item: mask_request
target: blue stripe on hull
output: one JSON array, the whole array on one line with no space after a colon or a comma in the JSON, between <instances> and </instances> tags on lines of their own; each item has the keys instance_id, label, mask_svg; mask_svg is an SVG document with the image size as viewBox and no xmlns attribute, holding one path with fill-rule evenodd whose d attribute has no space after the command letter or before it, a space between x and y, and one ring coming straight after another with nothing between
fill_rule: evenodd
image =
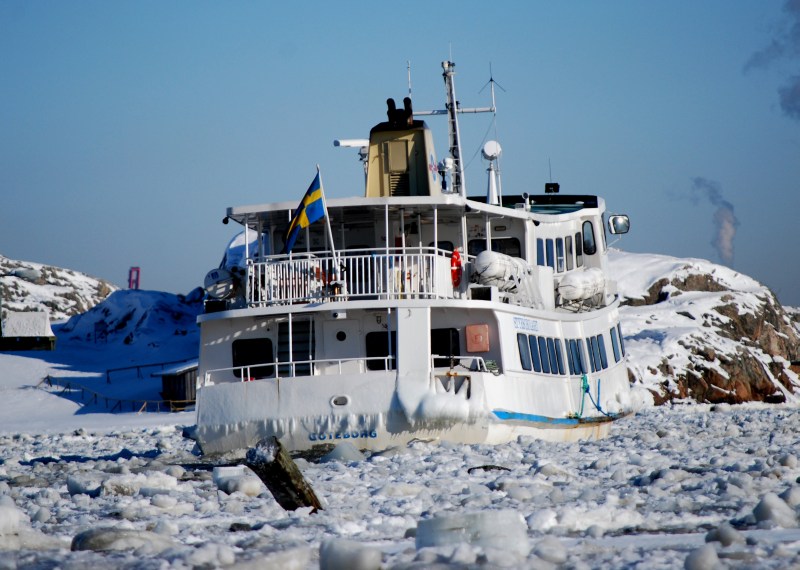
<instances>
[{"instance_id":1,"label":"blue stripe on hull","mask_svg":"<svg viewBox=\"0 0 800 570\"><path fill-rule=\"evenodd\" d=\"M605 423L622 417L625 414L614 414L609 416L581 418L553 418L540 415L506 411L502 410L493 410L493 414L500 420L505 421L520 421L540 424L544 424L544 427L577 427L583 425L590 424Z\"/></svg>"}]
</instances>

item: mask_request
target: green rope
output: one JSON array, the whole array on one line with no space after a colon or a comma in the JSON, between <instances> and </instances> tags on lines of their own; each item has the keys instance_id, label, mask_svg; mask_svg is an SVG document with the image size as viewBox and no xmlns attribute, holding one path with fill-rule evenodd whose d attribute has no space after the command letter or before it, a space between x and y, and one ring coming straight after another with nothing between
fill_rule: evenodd
<instances>
[{"instance_id":1,"label":"green rope","mask_svg":"<svg viewBox=\"0 0 800 570\"><path fill-rule=\"evenodd\" d=\"M580 410L577 415L578 419L582 418L584 409L585 396L589 389L589 385L587 375L584 373L581 378L581 394L582 394Z\"/></svg>"}]
</instances>

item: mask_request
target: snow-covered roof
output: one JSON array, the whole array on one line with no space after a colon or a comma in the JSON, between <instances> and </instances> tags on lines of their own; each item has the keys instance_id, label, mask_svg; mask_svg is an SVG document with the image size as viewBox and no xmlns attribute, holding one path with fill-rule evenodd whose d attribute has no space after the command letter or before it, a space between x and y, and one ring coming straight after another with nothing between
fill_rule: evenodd
<instances>
[{"instance_id":1,"label":"snow-covered roof","mask_svg":"<svg viewBox=\"0 0 800 570\"><path fill-rule=\"evenodd\" d=\"M177 364L171 367L160 370L151 374L154 376L177 375L198 368L198 362L197 358L192 360Z\"/></svg>"},{"instance_id":2,"label":"snow-covered roof","mask_svg":"<svg viewBox=\"0 0 800 570\"><path fill-rule=\"evenodd\" d=\"M6 312L1 321L1 337L55 337L50 325L50 321L47 313L43 312Z\"/></svg>"}]
</instances>

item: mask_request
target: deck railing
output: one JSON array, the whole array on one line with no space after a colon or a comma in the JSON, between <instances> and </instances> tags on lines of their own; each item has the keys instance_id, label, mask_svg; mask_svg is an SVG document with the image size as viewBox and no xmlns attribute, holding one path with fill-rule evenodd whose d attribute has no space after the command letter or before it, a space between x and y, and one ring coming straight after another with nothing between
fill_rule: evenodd
<instances>
[{"instance_id":1,"label":"deck railing","mask_svg":"<svg viewBox=\"0 0 800 570\"><path fill-rule=\"evenodd\" d=\"M247 278L247 302L250 307L284 304L364 299L434 298L452 298L466 289L466 271L458 288L454 288L451 273L451 252L435 248L390 248L377 250L346 250L334 257L328 252L270 256L248 265Z\"/></svg>"},{"instance_id":2,"label":"deck railing","mask_svg":"<svg viewBox=\"0 0 800 570\"><path fill-rule=\"evenodd\" d=\"M395 370L395 356L379 356L377 357L359 357L335 359L298 360L290 362L271 362L238 367L231 367L207 370L202 378L202 386L221 383L242 382L266 378L282 378L311 375L338 375L350 373L362 374L369 371ZM443 361L451 362L452 366L468 372L490 372L490 368L481 356L452 356L430 355L431 370L438 376L444 374L448 365L443 365Z\"/></svg>"},{"instance_id":3,"label":"deck railing","mask_svg":"<svg viewBox=\"0 0 800 570\"><path fill-rule=\"evenodd\" d=\"M256 364L248 366L220 368L206 371L202 378L202 386L221 383L242 382L266 378L275 378L277 373L279 378L290 378L298 375L298 368L303 370L302 375L316 375L320 373L330 374L357 373L361 374L369 369L369 362L377 365L371 370L394 370L394 356L380 356L378 357L361 357L337 359L300 360L289 362L280 362ZM264 374L264 369L269 369L270 373Z\"/></svg>"}]
</instances>

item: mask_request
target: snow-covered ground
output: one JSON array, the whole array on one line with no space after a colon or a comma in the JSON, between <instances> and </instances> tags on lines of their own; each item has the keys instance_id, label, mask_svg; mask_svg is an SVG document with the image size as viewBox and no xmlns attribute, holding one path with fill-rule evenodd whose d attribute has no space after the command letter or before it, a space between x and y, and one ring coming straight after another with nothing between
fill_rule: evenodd
<instances>
[{"instance_id":1,"label":"snow-covered ground","mask_svg":"<svg viewBox=\"0 0 800 570\"><path fill-rule=\"evenodd\" d=\"M106 376L105 369L191 357L197 340L184 315L168 309L186 303L157 294L163 310L151 311L138 297L116 296L100 314L112 330L105 343L87 339L94 316L54 328L59 337L55 353L0 354L0 568L281 568L428 568L443 567L580 568L800 568L800 466L796 449L800 440L800 411L796 404L727 406L689 405L648 407L614 425L610 439L560 445L527 439L500 446L421 442L367 456L347 447L337 449L329 462L296 461L325 506L321 512L284 512L253 473L216 472L193 452L195 442L182 436L183 428L194 424L194 413L112 413L102 397L82 406L93 391L116 399L141 398L159 391L159 381L130 369ZM35 388L47 376L71 382L74 390ZM667 330L681 317L659 316Z\"/></svg>"}]
</instances>

